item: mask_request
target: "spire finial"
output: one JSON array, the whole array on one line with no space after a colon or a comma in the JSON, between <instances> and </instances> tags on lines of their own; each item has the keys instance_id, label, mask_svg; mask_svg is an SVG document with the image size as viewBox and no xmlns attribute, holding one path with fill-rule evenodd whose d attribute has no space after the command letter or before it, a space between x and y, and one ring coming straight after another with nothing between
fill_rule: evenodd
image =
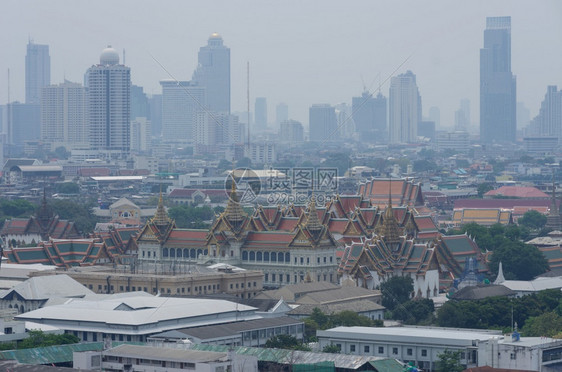
<instances>
[{"instance_id":1,"label":"spire finial","mask_svg":"<svg viewBox=\"0 0 562 372\"><path fill-rule=\"evenodd\" d=\"M158 226L162 226L167 225L170 223L170 218L169 218L164 206L163 199L162 191L162 187L160 184L160 188L159 199L157 209L155 215L153 219L154 223Z\"/></svg>"},{"instance_id":2,"label":"spire finial","mask_svg":"<svg viewBox=\"0 0 562 372\"><path fill-rule=\"evenodd\" d=\"M309 204L309 206L306 218L305 226L308 230L315 231L319 230L322 228L322 224L320 222L316 208L316 199L313 193L312 193Z\"/></svg>"}]
</instances>

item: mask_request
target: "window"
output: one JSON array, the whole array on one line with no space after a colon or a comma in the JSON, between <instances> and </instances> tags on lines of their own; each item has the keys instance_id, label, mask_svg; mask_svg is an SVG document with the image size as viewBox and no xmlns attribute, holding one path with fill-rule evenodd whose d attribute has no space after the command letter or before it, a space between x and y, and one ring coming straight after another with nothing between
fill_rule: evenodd
<instances>
[{"instance_id":1,"label":"window","mask_svg":"<svg viewBox=\"0 0 562 372\"><path fill-rule=\"evenodd\" d=\"M307 257L307 265L310 265L310 257Z\"/></svg>"},{"instance_id":2,"label":"window","mask_svg":"<svg viewBox=\"0 0 562 372\"><path fill-rule=\"evenodd\" d=\"M342 345L338 343L337 345L336 343L336 347L339 348L337 349L341 351L341 347Z\"/></svg>"},{"instance_id":3,"label":"window","mask_svg":"<svg viewBox=\"0 0 562 372\"><path fill-rule=\"evenodd\" d=\"M392 354L394 355L398 355L398 349L397 347L393 347L392 350Z\"/></svg>"},{"instance_id":4,"label":"window","mask_svg":"<svg viewBox=\"0 0 562 372\"><path fill-rule=\"evenodd\" d=\"M421 351L421 355L422 357L426 357L427 355L427 351L426 349L422 349Z\"/></svg>"},{"instance_id":5,"label":"window","mask_svg":"<svg viewBox=\"0 0 562 372\"><path fill-rule=\"evenodd\" d=\"M300 257L300 264L303 265L304 263L304 258L302 257Z\"/></svg>"},{"instance_id":6,"label":"window","mask_svg":"<svg viewBox=\"0 0 562 372\"><path fill-rule=\"evenodd\" d=\"M356 345L352 344L351 346L350 344L350 352L355 352L356 350Z\"/></svg>"},{"instance_id":7,"label":"window","mask_svg":"<svg viewBox=\"0 0 562 372\"><path fill-rule=\"evenodd\" d=\"M409 356L413 355L413 350L412 348L408 348L407 351L407 355Z\"/></svg>"},{"instance_id":8,"label":"window","mask_svg":"<svg viewBox=\"0 0 562 372\"><path fill-rule=\"evenodd\" d=\"M320 264L320 257L317 257L317 263Z\"/></svg>"},{"instance_id":9,"label":"window","mask_svg":"<svg viewBox=\"0 0 562 372\"><path fill-rule=\"evenodd\" d=\"M379 354L383 354L384 352L384 347L380 346L379 348L378 346L378 352Z\"/></svg>"},{"instance_id":10,"label":"window","mask_svg":"<svg viewBox=\"0 0 562 372\"><path fill-rule=\"evenodd\" d=\"M366 345L364 347L364 353L369 353L370 351L370 346Z\"/></svg>"},{"instance_id":11,"label":"window","mask_svg":"<svg viewBox=\"0 0 562 372\"><path fill-rule=\"evenodd\" d=\"M511 353L510 355L510 359L512 360L516 360L516 354L515 353Z\"/></svg>"}]
</instances>

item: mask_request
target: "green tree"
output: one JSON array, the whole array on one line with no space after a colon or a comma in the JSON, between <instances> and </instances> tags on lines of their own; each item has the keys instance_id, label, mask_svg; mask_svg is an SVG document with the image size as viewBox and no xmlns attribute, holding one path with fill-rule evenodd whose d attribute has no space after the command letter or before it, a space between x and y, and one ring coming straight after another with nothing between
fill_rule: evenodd
<instances>
[{"instance_id":1,"label":"green tree","mask_svg":"<svg viewBox=\"0 0 562 372\"><path fill-rule=\"evenodd\" d=\"M520 241L510 241L506 239L499 247L494 249L491 258L490 267L493 273L497 275L499 264L502 261L504 274L507 279L530 280L548 270L548 262L542 253L534 246L526 244Z\"/></svg>"},{"instance_id":2,"label":"green tree","mask_svg":"<svg viewBox=\"0 0 562 372\"><path fill-rule=\"evenodd\" d=\"M295 337L290 335L285 334L281 334L272 337L266 341L265 348L274 348L295 350L310 351L311 349L300 341Z\"/></svg>"},{"instance_id":3,"label":"green tree","mask_svg":"<svg viewBox=\"0 0 562 372\"><path fill-rule=\"evenodd\" d=\"M35 205L26 200L22 199L10 200L5 199L0 201L0 209L3 216L16 218L19 217L29 217L33 213L35 209Z\"/></svg>"},{"instance_id":4,"label":"green tree","mask_svg":"<svg viewBox=\"0 0 562 372\"><path fill-rule=\"evenodd\" d=\"M394 310L396 306L405 302L409 300L413 291L413 282L412 278L408 277L398 276L394 276L384 282L380 286L382 294L382 305L386 307L390 311Z\"/></svg>"},{"instance_id":5,"label":"green tree","mask_svg":"<svg viewBox=\"0 0 562 372\"><path fill-rule=\"evenodd\" d=\"M28 338L21 341L18 345L18 349L26 349L31 348L51 346L58 345L79 343L81 339L71 334L63 334L59 335L51 334L47 334L40 330L31 330L28 334Z\"/></svg>"},{"instance_id":6,"label":"green tree","mask_svg":"<svg viewBox=\"0 0 562 372\"><path fill-rule=\"evenodd\" d=\"M484 197L482 196L489 191L494 190L493 184L491 183L481 183L483 184L479 184L477 188L478 197L480 198Z\"/></svg>"},{"instance_id":7,"label":"green tree","mask_svg":"<svg viewBox=\"0 0 562 372\"><path fill-rule=\"evenodd\" d=\"M326 345L322 350L322 352L327 353L332 353L337 354L341 353L341 348L334 344L329 344L331 345Z\"/></svg>"},{"instance_id":8,"label":"green tree","mask_svg":"<svg viewBox=\"0 0 562 372\"><path fill-rule=\"evenodd\" d=\"M97 217L93 214L92 209L93 204L89 203L80 203L66 199L62 199L60 200L53 200L50 204L54 211L61 219L65 219L74 222L77 228L81 233L86 234L92 232L97 222Z\"/></svg>"},{"instance_id":9,"label":"green tree","mask_svg":"<svg viewBox=\"0 0 562 372\"><path fill-rule=\"evenodd\" d=\"M413 299L405 302L397 306L392 313L392 318L396 320L400 320L407 324L417 324L423 321L430 324L433 320L434 304L431 299Z\"/></svg>"},{"instance_id":10,"label":"green tree","mask_svg":"<svg viewBox=\"0 0 562 372\"><path fill-rule=\"evenodd\" d=\"M71 182L66 182L57 185L57 191L58 193L67 194L77 194L80 192L80 188L78 184Z\"/></svg>"},{"instance_id":11,"label":"green tree","mask_svg":"<svg viewBox=\"0 0 562 372\"><path fill-rule=\"evenodd\" d=\"M532 230L536 230L544 227L547 221L547 217L541 213L535 210L529 210L520 218L518 219L517 223L528 228Z\"/></svg>"},{"instance_id":12,"label":"green tree","mask_svg":"<svg viewBox=\"0 0 562 372\"><path fill-rule=\"evenodd\" d=\"M432 162L428 160L421 159L423 160L418 160L414 161L413 166L413 170L416 172L432 172L438 170L438 166L433 162Z\"/></svg>"},{"instance_id":13,"label":"green tree","mask_svg":"<svg viewBox=\"0 0 562 372\"><path fill-rule=\"evenodd\" d=\"M201 206L203 207L184 205L180 205L178 206L170 207L168 211L169 217L175 220L176 224L179 228L205 228L209 226L203 221L208 221L214 218L215 213L210 207L206 206Z\"/></svg>"},{"instance_id":14,"label":"green tree","mask_svg":"<svg viewBox=\"0 0 562 372\"><path fill-rule=\"evenodd\" d=\"M548 312L541 315L535 317L531 317L526 321L524 326L521 331L524 336L531 337L543 337L541 336L551 337L561 332L562 332L562 319L559 315L554 312Z\"/></svg>"},{"instance_id":15,"label":"green tree","mask_svg":"<svg viewBox=\"0 0 562 372\"><path fill-rule=\"evenodd\" d=\"M463 372L464 368L460 361L461 352L457 351L445 350L444 353L438 355L439 359L436 364L436 372Z\"/></svg>"}]
</instances>

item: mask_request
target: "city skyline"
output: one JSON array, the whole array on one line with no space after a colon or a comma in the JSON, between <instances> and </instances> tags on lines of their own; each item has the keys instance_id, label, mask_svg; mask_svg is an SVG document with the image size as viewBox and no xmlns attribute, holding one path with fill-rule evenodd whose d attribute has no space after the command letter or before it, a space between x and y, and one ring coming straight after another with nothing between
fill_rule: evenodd
<instances>
[{"instance_id":1,"label":"city skyline","mask_svg":"<svg viewBox=\"0 0 562 372\"><path fill-rule=\"evenodd\" d=\"M23 62L28 38L50 46L52 84L62 83L64 78L80 83L83 73L105 45L112 44L122 56L126 48L126 65L131 66L132 83L143 87L148 94L160 94L159 80L171 78L167 71L178 80L188 80L197 66L197 52L213 32L219 32L231 51L231 111L246 111L246 62L250 61L251 104L257 96L267 97L270 111L280 102L287 102L292 118L307 124L309 106L318 101L336 105L362 93L362 77L371 92L376 92L380 80L384 96L388 94L389 78L411 69L416 72L419 87L423 87L424 117L429 107L436 106L441 109L441 127L452 127L459 100L466 98L473 102L471 116L476 121L479 116L478 98L479 51L482 46L482 34L488 16L512 16L512 70L518 81L518 101L524 102L534 117L538 112L547 85L561 85L562 51L546 45L562 32L560 4L551 0L534 4L501 1L451 5L443 0L425 4L411 3L410 7L397 4L361 2L349 9L339 2L329 2L321 9L322 21L317 20L316 8L312 4L288 3L267 5L252 1L246 2L254 11L245 14L239 6L221 1L220 11L203 4L195 8L176 2L168 2L162 11L150 3L138 10L125 1L114 5L117 9L108 16L103 8L70 3L48 4L29 1L7 6L0 18L2 30L13 37L0 42L7 55L0 63L0 104L7 103L7 68L11 71L11 101L24 101L24 85ZM97 18L107 26L88 33ZM193 22L185 24L182 10L188 8ZM166 22L167 28L143 27L156 22ZM40 22L40 14L50 14L49 21ZM85 32L67 32L74 28L86 27ZM121 10L133 12L123 20ZM18 14L18 23L13 22L12 14Z\"/></svg>"}]
</instances>

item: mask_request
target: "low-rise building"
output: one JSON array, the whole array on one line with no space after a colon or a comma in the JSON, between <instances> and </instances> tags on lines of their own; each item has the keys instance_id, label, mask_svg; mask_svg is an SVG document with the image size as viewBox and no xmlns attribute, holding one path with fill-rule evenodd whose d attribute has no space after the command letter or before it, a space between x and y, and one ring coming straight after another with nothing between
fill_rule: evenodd
<instances>
[{"instance_id":1,"label":"low-rise building","mask_svg":"<svg viewBox=\"0 0 562 372\"><path fill-rule=\"evenodd\" d=\"M226 352L202 351L183 348L160 347L123 344L100 353L98 352L74 353L74 366L83 369L98 369L106 371L142 371L146 372L175 371L216 372L258 372L257 357Z\"/></svg>"},{"instance_id":2,"label":"low-rise building","mask_svg":"<svg viewBox=\"0 0 562 372\"><path fill-rule=\"evenodd\" d=\"M243 298L252 298L263 289L263 272L255 270L232 269L232 267L214 269L200 265L187 264L173 267L146 267L133 270L124 266L118 268L103 266L81 267L72 268L72 270L58 270L44 271L32 275L67 275L96 293L103 294L109 294L136 291L142 291L156 295L183 297L222 293L230 294Z\"/></svg>"},{"instance_id":3,"label":"low-rise building","mask_svg":"<svg viewBox=\"0 0 562 372\"><path fill-rule=\"evenodd\" d=\"M462 364L468 367L479 365L479 345L480 341L489 339L493 336L501 337L501 332L497 331L419 327L337 327L330 329L317 331L320 349L330 345L336 345L344 354L370 355L382 357L395 358L406 363L411 362L425 370L435 370L439 357L445 350L460 351Z\"/></svg>"},{"instance_id":4,"label":"low-rise building","mask_svg":"<svg viewBox=\"0 0 562 372\"><path fill-rule=\"evenodd\" d=\"M205 299L156 297L144 292L135 292L126 294L99 295L85 299L76 299L70 300L63 304L45 307L19 315L15 319L34 322L59 328L80 338L83 342L109 339L117 341L126 341L145 342L148 336L166 331L183 328L248 320L260 318L255 313L255 308L227 301Z\"/></svg>"},{"instance_id":5,"label":"low-rise building","mask_svg":"<svg viewBox=\"0 0 562 372\"><path fill-rule=\"evenodd\" d=\"M187 340L197 344L204 344L259 347L264 346L269 339L275 336L283 334L292 336L302 342L304 338L304 322L290 317L278 317L274 318L266 318L222 324L180 329L153 335L148 340L149 343L158 344L183 342Z\"/></svg>"}]
</instances>

